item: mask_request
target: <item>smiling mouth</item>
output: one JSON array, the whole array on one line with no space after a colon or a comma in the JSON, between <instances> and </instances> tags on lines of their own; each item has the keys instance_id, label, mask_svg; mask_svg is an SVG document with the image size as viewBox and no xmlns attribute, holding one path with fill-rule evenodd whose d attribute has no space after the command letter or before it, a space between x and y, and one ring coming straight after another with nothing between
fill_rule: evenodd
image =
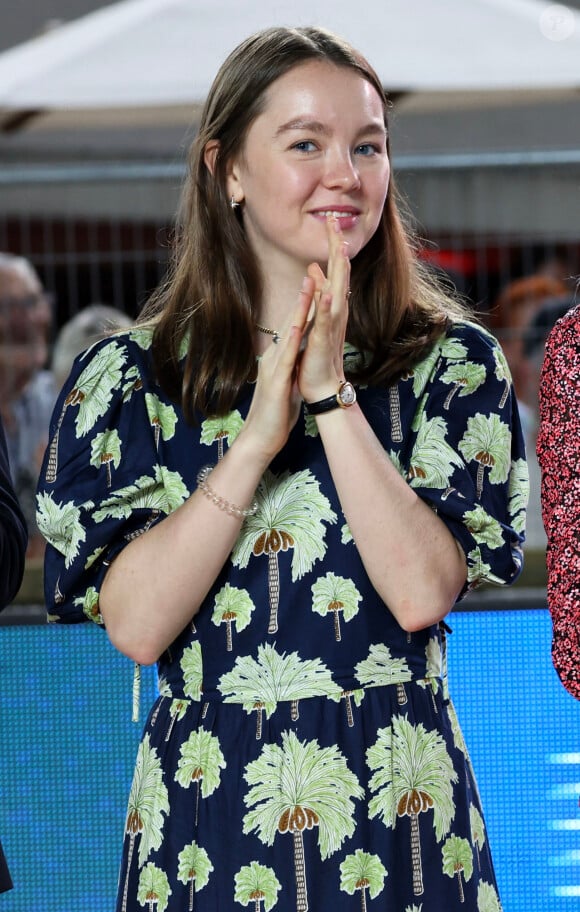
<instances>
[{"instance_id":1,"label":"smiling mouth","mask_svg":"<svg viewBox=\"0 0 580 912\"><path fill-rule=\"evenodd\" d=\"M343 218L352 218L360 214L358 210L347 210L327 209L322 210L314 210L312 214L321 217L333 217L338 219Z\"/></svg>"}]
</instances>

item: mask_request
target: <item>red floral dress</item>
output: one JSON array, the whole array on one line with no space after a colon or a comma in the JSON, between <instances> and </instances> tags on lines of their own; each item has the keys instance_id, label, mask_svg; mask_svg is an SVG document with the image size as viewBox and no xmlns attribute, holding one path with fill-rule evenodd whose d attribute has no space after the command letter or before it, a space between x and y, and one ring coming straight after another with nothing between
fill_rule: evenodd
<instances>
[{"instance_id":1,"label":"red floral dress","mask_svg":"<svg viewBox=\"0 0 580 912\"><path fill-rule=\"evenodd\" d=\"M547 539L548 602L553 622L552 656L554 665L566 689L580 700L580 304L558 321L548 338L540 383L540 424L537 445L537 453L542 472L542 510Z\"/></svg>"}]
</instances>

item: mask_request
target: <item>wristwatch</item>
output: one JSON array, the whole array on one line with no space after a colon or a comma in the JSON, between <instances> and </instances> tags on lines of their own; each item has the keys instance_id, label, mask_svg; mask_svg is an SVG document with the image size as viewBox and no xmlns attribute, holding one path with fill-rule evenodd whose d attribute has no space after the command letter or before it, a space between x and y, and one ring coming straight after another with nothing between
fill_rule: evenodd
<instances>
[{"instance_id":1,"label":"wristwatch","mask_svg":"<svg viewBox=\"0 0 580 912\"><path fill-rule=\"evenodd\" d=\"M313 403L306 403L306 408L310 415L317 415L338 408L347 408L353 405L356 401L356 390L352 383L345 380L340 383L338 390L336 394Z\"/></svg>"}]
</instances>

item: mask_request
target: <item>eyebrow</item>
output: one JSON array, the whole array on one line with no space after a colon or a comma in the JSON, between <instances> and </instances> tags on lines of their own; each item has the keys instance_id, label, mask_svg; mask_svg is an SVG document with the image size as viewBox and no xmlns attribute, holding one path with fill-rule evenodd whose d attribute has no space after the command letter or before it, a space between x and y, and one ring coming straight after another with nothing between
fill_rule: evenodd
<instances>
[{"instance_id":1,"label":"eyebrow","mask_svg":"<svg viewBox=\"0 0 580 912\"><path fill-rule=\"evenodd\" d=\"M300 118L296 118L282 125L276 130L275 139L291 131L301 130L327 136L332 132L327 126L318 121ZM371 133L383 136L386 136L387 132L385 126L375 122L371 122L363 127L357 132L358 136Z\"/></svg>"}]
</instances>

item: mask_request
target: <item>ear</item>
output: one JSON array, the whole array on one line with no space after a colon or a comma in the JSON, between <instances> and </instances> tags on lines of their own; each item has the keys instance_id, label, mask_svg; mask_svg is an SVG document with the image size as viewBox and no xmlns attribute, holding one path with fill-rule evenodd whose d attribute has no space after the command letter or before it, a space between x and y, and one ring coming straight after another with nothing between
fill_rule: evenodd
<instances>
[{"instance_id":1,"label":"ear","mask_svg":"<svg viewBox=\"0 0 580 912\"><path fill-rule=\"evenodd\" d=\"M205 164L212 176L215 174L215 168L220 146L219 140L209 140L204 149L204 154L203 156Z\"/></svg>"},{"instance_id":2,"label":"ear","mask_svg":"<svg viewBox=\"0 0 580 912\"><path fill-rule=\"evenodd\" d=\"M226 172L226 186L228 197L238 204L242 203L245 195L244 193L240 167L237 159L232 159L227 163Z\"/></svg>"}]
</instances>

